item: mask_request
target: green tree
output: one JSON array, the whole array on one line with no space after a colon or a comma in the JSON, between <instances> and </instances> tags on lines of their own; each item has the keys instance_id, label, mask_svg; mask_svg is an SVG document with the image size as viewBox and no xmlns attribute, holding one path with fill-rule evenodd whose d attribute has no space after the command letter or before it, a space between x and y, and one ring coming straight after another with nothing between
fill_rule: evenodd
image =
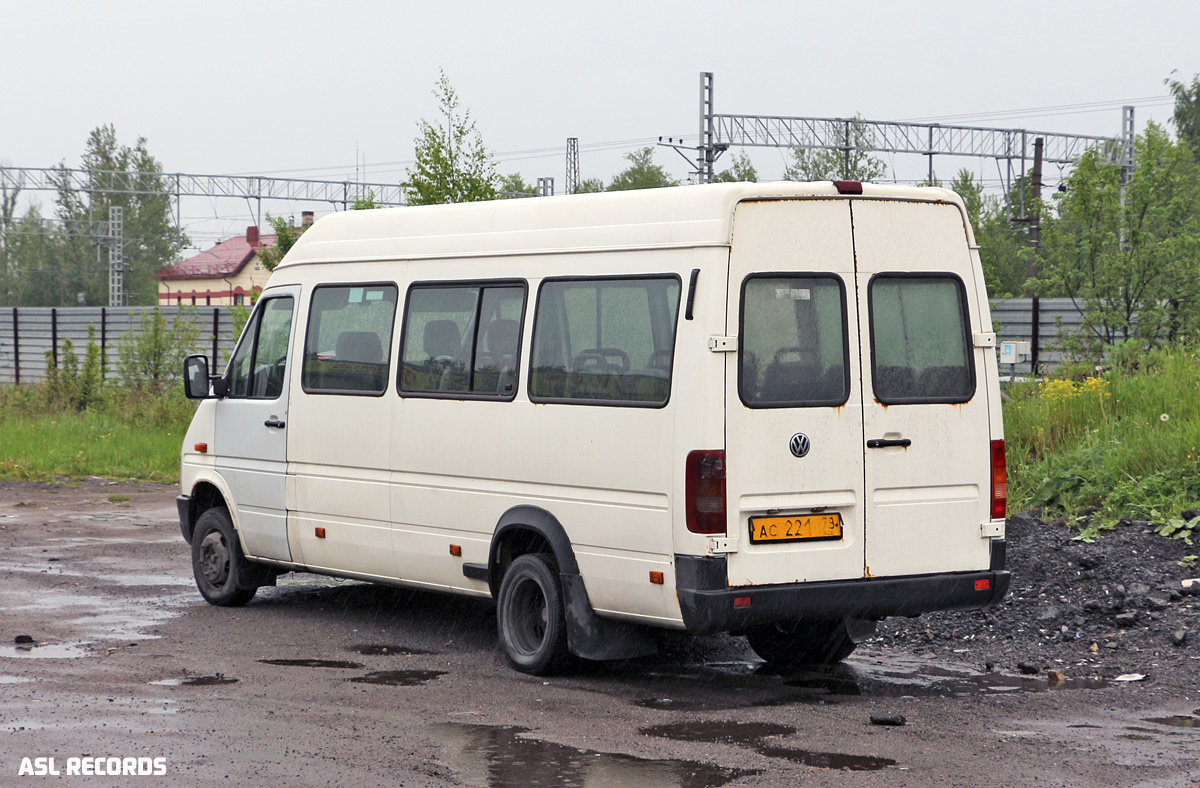
<instances>
[{"instance_id":1,"label":"green tree","mask_svg":"<svg viewBox=\"0 0 1200 788\"><path fill-rule=\"evenodd\" d=\"M677 185L677 181L671 179L662 166L654 163L654 147L650 146L628 153L623 157L631 163L627 168L616 175L608 186L607 191L635 190L673 186Z\"/></svg>"},{"instance_id":2,"label":"green tree","mask_svg":"<svg viewBox=\"0 0 1200 788\"><path fill-rule=\"evenodd\" d=\"M160 308L156 307L141 316L138 328L126 332L119 347L118 372L125 387L156 395L163 393L166 388L182 378L184 359L195 345L199 331L192 322L185 318L182 309L170 327Z\"/></svg>"},{"instance_id":3,"label":"green tree","mask_svg":"<svg viewBox=\"0 0 1200 788\"><path fill-rule=\"evenodd\" d=\"M1021 295L1025 289L1028 252L1025 231L1010 220L1008 205L998 196L984 194L982 184L976 182L972 173L964 167L949 184L950 189L962 197L978 246L988 292L991 297L1011 297Z\"/></svg>"},{"instance_id":4,"label":"green tree","mask_svg":"<svg viewBox=\"0 0 1200 788\"><path fill-rule=\"evenodd\" d=\"M353 202L351 208L353 210L371 210L384 207L376 200L376 195L373 189L368 189L367 195L356 197Z\"/></svg>"},{"instance_id":5,"label":"green tree","mask_svg":"<svg viewBox=\"0 0 1200 788\"><path fill-rule=\"evenodd\" d=\"M1163 128L1151 122L1135 142L1135 169L1126 186L1122 205L1119 167L1094 150L1085 153L1067 181L1067 191L1056 196L1059 217L1043 222L1043 254L1041 260L1043 286L1076 299L1084 305L1085 328L1096 341L1110 344L1117 340L1135 338L1151 344L1194 332L1200 327L1200 168L1186 144L1173 143Z\"/></svg>"},{"instance_id":6,"label":"green tree","mask_svg":"<svg viewBox=\"0 0 1200 788\"><path fill-rule=\"evenodd\" d=\"M849 150L820 149L796 147L791 150L792 162L785 170L784 180L805 182L809 181L842 180L873 181L881 177L887 172L886 162L867 152L875 146L872 131L856 116L855 120L849 122L847 138L845 142Z\"/></svg>"},{"instance_id":7,"label":"green tree","mask_svg":"<svg viewBox=\"0 0 1200 788\"><path fill-rule=\"evenodd\" d=\"M536 187L524 181L520 172L499 176L497 187L498 195L504 197L522 197L536 194L537 190Z\"/></svg>"},{"instance_id":8,"label":"green tree","mask_svg":"<svg viewBox=\"0 0 1200 788\"><path fill-rule=\"evenodd\" d=\"M730 167L714 175L713 182L758 182L758 174L756 169L745 152L738 152L731 157Z\"/></svg>"},{"instance_id":9,"label":"green tree","mask_svg":"<svg viewBox=\"0 0 1200 788\"><path fill-rule=\"evenodd\" d=\"M574 193L578 194L585 193L597 193L605 191L605 186L602 180L597 178L583 179L579 184L578 187Z\"/></svg>"},{"instance_id":10,"label":"green tree","mask_svg":"<svg viewBox=\"0 0 1200 788\"><path fill-rule=\"evenodd\" d=\"M409 205L422 205L490 200L497 196L495 166L492 156L486 149L468 110L459 110L459 100L443 70L433 94L438 100L443 120L435 125L423 119L419 123L419 134L415 141L415 165L407 171L407 179L403 184Z\"/></svg>"},{"instance_id":11,"label":"green tree","mask_svg":"<svg viewBox=\"0 0 1200 788\"><path fill-rule=\"evenodd\" d=\"M275 268L307 228L294 226L282 217L272 215L269 211L266 215L267 222L270 226L275 237L274 243L270 246L260 246L258 252L261 263L266 270L271 271ZM355 200L355 210L359 209L359 199ZM373 208L373 196L370 201Z\"/></svg>"},{"instance_id":12,"label":"green tree","mask_svg":"<svg viewBox=\"0 0 1200 788\"><path fill-rule=\"evenodd\" d=\"M63 162L51 177L57 188L56 202L58 218L65 224L54 263L59 282L55 299L43 305L76 305L78 293L83 293L87 304L105 304L108 300L108 249L97 242L96 235L106 230L111 206L123 208L124 287L129 304L155 304L158 300L158 282L152 278L162 267L173 262L189 239L172 221L172 199L159 162L148 151L146 138L139 137L133 147L120 144L112 124L95 128L87 138L80 168L87 171L92 192L75 190Z\"/></svg>"},{"instance_id":13,"label":"green tree","mask_svg":"<svg viewBox=\"0 0 1200 788\"><path fill-rule=\"evenodd\" d=\"M1194 75L1190 86L1177 80L1169 79L1165 81L1175 99L1173 121L1179 139L1187 143L1193 155L1200 161L1200 75Z\"/></svg>"}]
</instances>

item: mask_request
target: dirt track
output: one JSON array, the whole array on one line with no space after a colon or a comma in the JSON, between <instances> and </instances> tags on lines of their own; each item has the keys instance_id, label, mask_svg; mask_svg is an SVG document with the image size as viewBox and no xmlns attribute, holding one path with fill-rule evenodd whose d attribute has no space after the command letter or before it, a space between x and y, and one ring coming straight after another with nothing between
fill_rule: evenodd
<instances>
[{"instance_id":1,"label":"dirt track","mask_svg":"<svg viewBox=\"0 0 1200 788\"><path fill-rule=\"evenodd\" d=\"M1138 668L1128 653L1112 656L1092 674L1077 674L1052 687L1045 675L1021 676L1001 662L999 672L984 673L979 653L949 646L932 655L920 638L882 637L861 648L844 667L825 673L777 674L763 669L738 640L724 636L677 643L663 656L547 680L516 674L505 665L496 646L492 607L485 603L305 576L286 576L243 609L217 609L204 604L192 585L188 555L177 526L171 487L92 480L76 486L0 485L0 785L50 785L48 777L19 775L23 758L51 757L66 784L173 786L531 786L943 786L981 784L1013 786L1200 786L1200 672L1194 644L1171 652L1141 682L1115 683L1104 665ZM67 775L70 758L162 758L164 776L110 777ZM907 717L903 728L871 725L872 714ZM15 644L25 634L37 645Z\"/></svg>"}]
</instances>

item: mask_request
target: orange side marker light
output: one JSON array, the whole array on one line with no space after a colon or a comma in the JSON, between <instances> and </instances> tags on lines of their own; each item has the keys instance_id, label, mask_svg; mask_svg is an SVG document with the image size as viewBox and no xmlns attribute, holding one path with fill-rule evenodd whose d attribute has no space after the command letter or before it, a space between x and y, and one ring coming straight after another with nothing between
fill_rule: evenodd
<instances>
[{"instance_id":1,"label":"orange side marker light","mask_svg":"<svg viewBox=\"0 0 1200 788\"><path fill-rule=\"evenodd\" d=\"M208 449L208 444L203 442L199 442L194 445L195 451L199 453L207 453Z\"/></svg>"},{"instance_id":2,"label":"orange side marker light","mask_svg":"<svg viewBox=\"0 0 1200 788\"><path fill-rule=\"evenodd\" d=\"M460 557L462 554L462 549L460 545L455 544L451 544L449 547L449 552L451 556Z\"/></svg>"},{"instance_id":3,"label":"orange side marker light","mask_svg":"<svg viewBox=\"0 0 1200 788\"><path fill-rule=\"evenodd\" d=\"M664 584L664 576L663 572L659 571L649 571L649 579L652 584Z\"/></svg>"},{"instance_id":4,"label":"orange side marker light","mask_svg":"<svg viewBox=\"0 0 1200 788\"><path fill-rule=\"evenodd\" d=\"M316 538L322 539L326 538L326 529L323 527L315 527L315 534Z\"/></svg>"}]
</instances>

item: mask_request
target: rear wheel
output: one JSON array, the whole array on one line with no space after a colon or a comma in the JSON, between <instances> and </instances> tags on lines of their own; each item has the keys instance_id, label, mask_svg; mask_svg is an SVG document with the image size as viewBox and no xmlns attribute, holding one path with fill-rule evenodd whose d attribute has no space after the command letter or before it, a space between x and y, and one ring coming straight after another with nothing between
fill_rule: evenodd
<instances>
[{"instance_id":1,"label":"rear wheel","mask_svg":"<svg viewBox=\"0 0 1200 788\"><path fill-rule=\"evenodd\" d=\"M755 626L747 629L746 634L749 644L756 654L770 664L783 667L802 665L829 665L841 661L851 654L859 642L874 631L875 622L858 619L838 620L788 621Z\"/></svg>"},{"instance_id":2,"label":"rear wheel","mask_svg":"<svg viewBox=\"0 0 1200 788\"><path fill-rule=\"evenodd\" d=\"M239 588L239 581L245 578L252 569L243 554L228 511L223 507L215 507L205 511L197 521L192 538L192 557L193 569L198 589L207 602L219 606L239 606L247 603L256 595L257 587Z\"/></svg>"},{"instance_id":3,"label":"rear wheel","mask_svg":"<svg viewBox=\"0 0 1200 788\"><path fill-rule=\"evenodd\" d=\"M497 614L499 639L507 661L517 670L535 675L544 675L560 669L569 661L563 597L553 558L547 553L519 555L510 565L502 580L497 601Z\"/></svg>"}]
</instances>

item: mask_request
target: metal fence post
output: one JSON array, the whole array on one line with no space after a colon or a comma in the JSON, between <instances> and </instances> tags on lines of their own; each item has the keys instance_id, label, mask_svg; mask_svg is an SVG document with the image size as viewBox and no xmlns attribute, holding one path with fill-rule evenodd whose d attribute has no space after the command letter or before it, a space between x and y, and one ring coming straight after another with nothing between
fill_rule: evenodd
<instances>
[{"instance_id":1,"label":"metal fence post","mask_svg":"<svg viewBox=\"0 0 1200 788\"><path fill-rule=\"evenodd\" d=\"M218 353L220 324L220 314L219 307L214 307L213 314L213 329L212 352L212 368L215 372L217 368L219 351Z\"/></svg>"},{"instance_id":2,"label":"metal fence post","mask_svg":"<svg viewBox=\"0 0 1200 788\"><path fill-rule=\"evenodd\" d=\"M100 353L101 363L100 367L101 377L101 381L105 380L105 373L107 365L106 318L106 307L101 306L100 311Z\"/></svg>"},{"instance_id":3,"label":"metal fence post","mask_svg":"<svg viewBox=\"0 0 1200 788\"><path fill-rule=\"evenodd\" d=\"M18 308L13 306L12 317L13 339L14 365L14 385L20 385L20 370L19 331Z\"/></svg>"},{"instance_id":4,"label":"metal fence post","mask_svg":"<svg viewBox=\"0 0 1200 788\"><path fill-rule=\"evenodd\" d=\"M59 367L58 352L57 316L57 308L51 308L51 324L52 356L53 364L56 369Z\"/></svg>"}]
</instances>

